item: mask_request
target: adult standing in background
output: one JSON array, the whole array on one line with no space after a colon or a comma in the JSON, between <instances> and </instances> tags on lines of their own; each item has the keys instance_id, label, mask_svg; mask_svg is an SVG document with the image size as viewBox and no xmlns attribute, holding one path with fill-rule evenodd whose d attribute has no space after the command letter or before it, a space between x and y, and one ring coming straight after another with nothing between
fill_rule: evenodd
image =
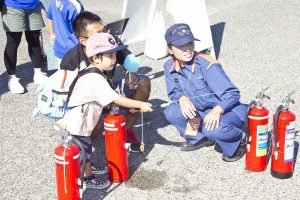
<instances>
[{"instance_id":1,"label":"adult standing in background","mask_svg":"<svg viewBox=\"0 0 300 200\"><path fill-rule=\"evenodd\" d=\"M24 87L19 83L19 79L16 75L17 51L22 37L22 33L25 32L25 37L28 44L28 52L31 59L34 70L34 75L33 80L35 84L41 84L48 78L41 72L42 60L41 48L39 40L40 31L44 26L44 24L41 13L40 2L37 0L4 0L2 10L1 10L3 26L6 33L7 41L6 46L4 52L4 62L9 76L8 85L8 89L13 93L24 93Z\"/></svg>"},{"instance_id":2,"label":"adult standing in background","mask_svg":"<svg viewBox=\"0 0 300 200\"><path fill-rule=\"evenodd\" d=\"M78 43L77 39L73 31L72 24L75 19L79 13L83 12L83 7L79 0L52 0L47 10L48 27L49 29L51 43L53 44L54 52L55 56L57 57L58 61L57 70L62 58L67 51L77 45Z\"/></svg>"}]
</instances>

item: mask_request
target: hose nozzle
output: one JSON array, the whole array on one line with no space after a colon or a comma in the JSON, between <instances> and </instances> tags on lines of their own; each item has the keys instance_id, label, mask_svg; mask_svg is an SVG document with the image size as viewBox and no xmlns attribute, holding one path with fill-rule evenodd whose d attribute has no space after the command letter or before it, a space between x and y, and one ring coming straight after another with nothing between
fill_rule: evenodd
<instances>
[{"instance_id":1,"label":"hose nozzle","mask_svg":"<svg viewBox=\"0 0 300 200\"><path fill-rule=\"evenodd\" d=\"M255 96L256 100L255 99L256 105L256 106L260 108L261 106L262 108L263 99L270 99L270 96L269 96L265 94L266 90L267 90L271 87L267 87L264 89L260 89L260 92Z\"/></svg>"},{"instance_id":2,"label":"hose nozzle","mask_svg":"<svg viewBox=\"0 0 300 200\"><path fill-rule=\"evenodd\" d=\"M285 97L282 102L283 108L285 110L289 110L289 107L290 103L294 104L295 102L292 98L291 100L291 95L295 93L295 91L291 91L293 92L288 93L290 92L285 92Z\"/></svg>"}]
</instances>

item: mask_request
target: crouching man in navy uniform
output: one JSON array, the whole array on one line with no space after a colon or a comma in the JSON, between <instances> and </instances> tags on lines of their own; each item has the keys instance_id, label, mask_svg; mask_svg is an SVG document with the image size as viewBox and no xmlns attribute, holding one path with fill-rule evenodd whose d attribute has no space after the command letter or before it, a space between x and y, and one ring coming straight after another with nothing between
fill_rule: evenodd
<instances>
[{"instance_id":1,"label":"crouching man in navy uniform","mask_svg":"<svg viewBox=\"0 0 300 200\"><path fill-rule=\"evenodd\" d=\"M164 66L164 72L166 83L168 97L173 101L164 111L167 120L175 126L181 135L186 141L181 144L180 149L183 151L190 151L198 149L202 147L215 145L215 150L223 153L222 159L228 162L232 162L241 159L245 152L246 138L242 128L245 122L247 114L247 105L239 103L240 93L236 86L232 83L220 65L215 59L208 55L200 53L194 51L194 41L200 41L193 36L188 24L174 24L165 32L165 38L172 58L167 61ZM194 119L200 119L200 127L196 129L196 134L192 136L187 133L187 127L193 127Z\"/></svg>"}]
</instances>

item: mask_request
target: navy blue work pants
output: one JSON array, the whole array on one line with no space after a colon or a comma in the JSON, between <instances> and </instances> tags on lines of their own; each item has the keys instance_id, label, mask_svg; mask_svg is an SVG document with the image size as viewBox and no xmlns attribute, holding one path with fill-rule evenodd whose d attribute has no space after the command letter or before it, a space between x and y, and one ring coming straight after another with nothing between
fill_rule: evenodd
<instances>
[{"instance_id":1,"label":"navy blue work pants","mask_svg":"<svg viewBox=\"0 0 300 200\"><path fill-rule=\"evenodd\" d=\"M187 137L184 135L187 123L187 121L182 114L179 103L172 103L163 111L167 120L176 127L179 132L181 137L191 144L195 144L204 137L206 137L211 140L214 140L220 147L223 151L223 154L230 157L235 153L241 142L243 135L243 131L240 129L243 127L244 123L235 113L231 112L227 112L222 115L220 119L219 127L215 128L211 131L207 131L203 122L204 118L209 111L203 112L197 111L200 117L201 115L202 121L199 131L198 135L194 137Z\"/></svg>"}]
</instances>

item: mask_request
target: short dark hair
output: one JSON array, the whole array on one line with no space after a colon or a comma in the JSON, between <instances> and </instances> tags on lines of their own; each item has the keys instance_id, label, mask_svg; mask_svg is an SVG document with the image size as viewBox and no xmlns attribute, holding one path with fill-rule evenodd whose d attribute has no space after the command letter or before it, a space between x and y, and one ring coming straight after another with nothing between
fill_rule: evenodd
<instances>
[{"instance_id":1,"label":"short dark hair","mask_svg":"<svg viewBox=\"0 0 300 200\"><path fill-rule=\"evenodd\" d=\"M81 36L85 36L86 34L86 26L95 23L102 23L102 22L101 18L97 15L93 13L88 11L85 11L81 13L77 15L77 16L73 22L72 24L74 33L77 38L78 38Z\"/></svg>"}]
</instances>

